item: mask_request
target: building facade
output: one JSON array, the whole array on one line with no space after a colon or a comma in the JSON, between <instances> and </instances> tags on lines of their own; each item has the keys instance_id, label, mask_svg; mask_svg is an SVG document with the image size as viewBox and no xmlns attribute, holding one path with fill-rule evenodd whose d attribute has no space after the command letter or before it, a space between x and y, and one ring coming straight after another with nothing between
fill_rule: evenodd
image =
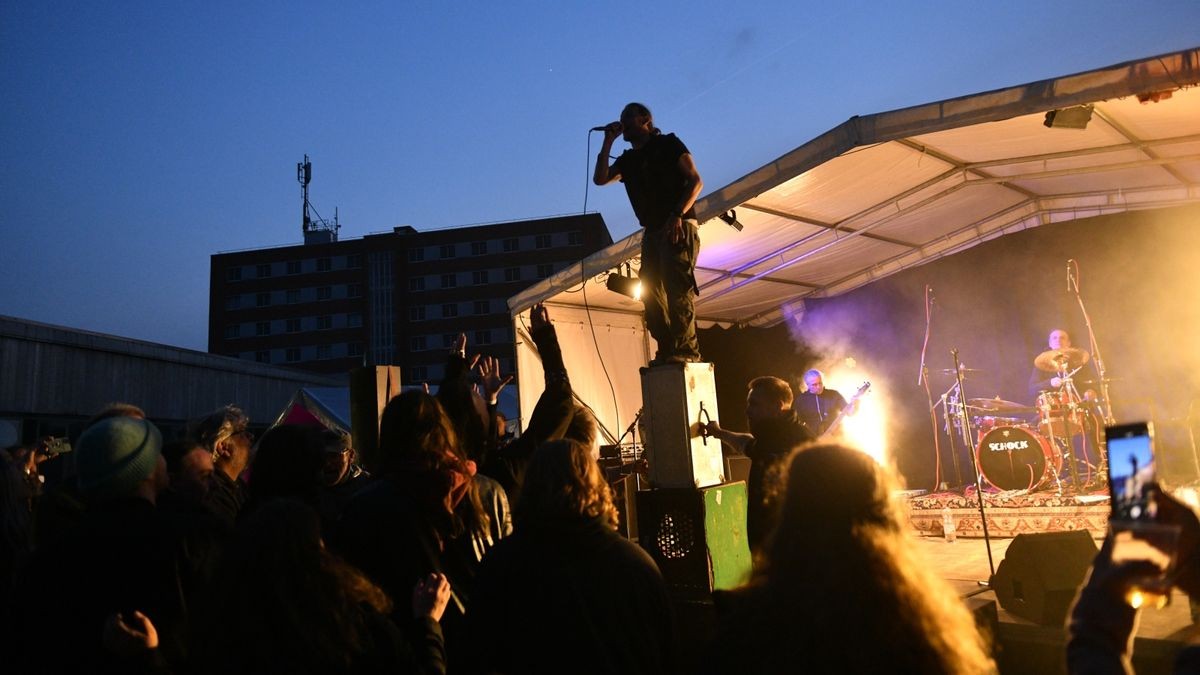
<instances>
[{"instance_id":1,"label":"building facade","mask_svg":"<svg viewBox=\"0 0 1200 675\"><path fill-rule=\"evenodd\" d=\"M470 352L498 357L506 373L514 370L515 347L507 300L525 288L613 242L600 214L585 214L421 232L407 226L364 238L214 254L211 261L208 352L254 361L289 366L324 373L342 373L362 364L402 366L406 383L437 382L441 377L447 351L459 333L466 333Z\"/></svg>"}]
</instances>

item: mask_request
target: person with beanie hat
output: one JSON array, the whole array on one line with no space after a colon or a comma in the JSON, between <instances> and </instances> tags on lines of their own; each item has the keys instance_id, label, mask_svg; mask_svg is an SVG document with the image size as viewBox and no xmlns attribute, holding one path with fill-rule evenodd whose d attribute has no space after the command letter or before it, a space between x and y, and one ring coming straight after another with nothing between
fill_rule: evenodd
<instances>
[{"instance_id":1,"label":"person with beanie hat","mask_svg":"<svg viewBox=\"0 0 1200 675\"><path fill-rule=\"evenodd\" d=\"M182 532L156 508L158 494L167 487L168 478L160 431L148 420L116 415L88 426L75 444L79 492L89 506L81 520L60 537L37 550L22 582L22 594L15 604L22 620L17 639L25 648L13 672L83 672L116 673L145 672L160 661L172 665L187 662L183 651L187 601L193 590L188 584ZM106 626L114 616L129 622L137 611L152 621L159 638L159 649L133 655L111 652L103 641Z\"/></svg>"},{"instance_id":2,"label":"person with beanie hat","mask_svg":"<svg viewBox=\"0 0 1200 675\"><path fill-rule=\"evenodd\" d=\"M102 420L87 428L79 439L76 459L80 492L91 502L100 502L115 498L137 496L154 503L158 493L167 486L166 464L162 456L162 437L158 429L150 421L129 417L112 417Z\"/></svg>"}]
</instances>

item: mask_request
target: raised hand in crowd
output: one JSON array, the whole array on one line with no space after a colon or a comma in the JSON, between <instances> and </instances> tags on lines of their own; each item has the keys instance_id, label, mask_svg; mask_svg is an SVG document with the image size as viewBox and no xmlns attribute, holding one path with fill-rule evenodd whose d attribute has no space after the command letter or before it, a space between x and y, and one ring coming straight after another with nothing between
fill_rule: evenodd
<instances>
[{"instance_id":1,"label":"raised hand in crowd","mask_svg":"<svg viewBox=\"0 0 1200 675\"><path fill-rule=\"evenodd\" d=\"M158 648L159 640L157 631L151 620L140 611L134 610L132 614L118 613L111 614L105 621L102 638L105 649L112 653L122 657L132 658Z\"/></svg>"},{"instance_id":2,"label":"raised hand in crowd","mask_svg":"<svg viewBox=\"0 0 1200 675\"><path fill-rule=\"evenodd\" d=\"M477 366L483 391L482 395L489 404L496 405L498 401L498 397L503 388L513 380L514 376L510 374L506 377L501 377L500 362L497 357L485 356L478 360Z\"/></svg>"},{"instance_id":3,"label":"raised hand in crowd","mask_svg":"<svg viewBox=\"0 0 1200 675\"><path fill-rule=\"evenodd\" d=\"M548 311L546 307L543 303L538 303L533 306L530 311L531 319L531 328L535 330L540 327L551 324Z\"/></svg>"}]
</instances>

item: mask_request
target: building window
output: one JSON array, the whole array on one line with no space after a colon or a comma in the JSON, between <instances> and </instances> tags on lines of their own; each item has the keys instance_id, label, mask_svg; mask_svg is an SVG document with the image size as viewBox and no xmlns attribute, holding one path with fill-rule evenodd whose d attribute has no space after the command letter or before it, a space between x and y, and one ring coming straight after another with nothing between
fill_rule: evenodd
<instances>
[{"instance_id":1,"label":"building window","mask_svg":"<svg viewBox=\"0 0 1200 675\"><path fill-rule=\"evenodd\" d=\"M256 307L262 307L269 306L271 302L270 292L260 292L256 294Z\"/></svg>"},{"instance_id":2,"label":"building window","mask_svg":"<svg viewBox=\"0 0 1200 675\"><path fill-rule=\"evenodd\" d=\"M517 237L512 237L503 239L503 252L514 252L519 250L519 241Z\"/></svg>"},{"instance_id":3,"label":"building window","mask_svg":"<svg viewBox=\"0 0 1200 675\"><path fill-rule=\"evenodd\" d=\"M301 319L297 318L286 319L286 333L297 333L301 331Z\"/></svg>"},{"instance_id":4,"label":"building window","mask_svg":"<svg viewBox=\"0 0 1200 675\"><path fill-rule=\"evenodd\" d=\"M448 334L443 334L442 338L443 348L453 348L457 339L457 334L451 333L446 333Z\"/></svg>"},{"instance_id":5,"label":"building window","mask_svg":"<svg viewBox=\"0 0 1200 675\"><path fill-rule=\"evenodd\" d=\"M331 258L327 257L321 257L316 260L316 268L318 272L329 272L332 268Z\"/></svg>"},{"instance_id":6,"label":"building window","mask_svg":"<svg viewBox=\"0 0 1200 675\"><path fill-rule=\"evenodd\" d=\"M363 285L360 283L347 284L347 298L357 298L363 296Z\"/></svg>"},{"instance_id":7,"label":"building window","mask_svg":"<svg viewBox=\"0 0 1200 675\"><path fill-rule=\"evenodd\" d=\"M332 286L322 286L317 288L317 300L330 300L332 297Z\"/></svg>"},{"instance_id":8,"label":"building window","mask_svg":"<svg viewBox=\"0 0 1200 675\"><path fill-rule=\"evenodd\" d=\"M296 304L301 302L301 289L288 289L286 292L286 302L289 304Z\"/></svg>"},{"instance_id":9,"label":"building window","mask_svg":"<svg viewBox=\"0 0 1200 675\"><path fill-rule=\"evenodd\" d=\"M269 350L259 350L255 352L255 361L261 363L269 363L271 362Z\"/></svg>"},{"instance_id":10,"label":"building window","mask_svg":"<svg viewBox=\"0 0 1200 675\"><path fill-rule=\"evenodd\" d=\"M485 329L483 330L476 330L474 333L474 344L479 345L488 345L492 343L492 338L491 331Z\"/></svg>"},{"instance_id":11,"label":"building window","mask_svg":"<svg viewBox=\"0 0 1200 675\"><path fill-rule=\"evenodd\" d=\"M473 303L474 314L479 315L489 314L490 310L490 300L478 300Z\"/></svg>"},{"instance_id":12,"label":"building window","mask_svg":"<svg viewBox=\"0 0 1200 675\"><path fill-rule=\"evenodd\" d=\"M348 313L346 318L348 327L353 328L360 328L363 324L363 314L359 312Z\"/></svg>"},{"instance_id":13,"label":"building window","mask_svg":"<svg viewBox=\"0 0 1200 675\"><path fill-rule=\"evenodd\" d=\"M579 231L572 231L568 233L568 246L578 246L582 244L582 233Z\"/></svg>"},{"instance_id":14,"label":"building window","mask_svg":"<svg viewBox=\"0 0 1200 675\"><path fill-rule=\"evenodd\" d=\"M425 284L425 277L413 277L409 279L409 291L424 291L426 287Z\"/></svg>"},{"instance_id":15,"label":"building window","mask_svg":"<svg viewBox=\"0 0 1200 675\"><path fill-rule=\"evenodd\" d=\"M346 257L346 267L351 269L363 267L363 258L362 254L353 254Z\"/></svg>"},{"instance_id":16,"label":"building window","mask_svg":"<svg viewBox=\"0 0 1200 675\"><path fill-rule=\"evenodd\" d=\"M301 350L298 348L287 348L285 352L285 361L293 363L300 361L301 357Z\"/></svg>"},{"instance_id":17,"label":"building window","mask_svg":"<svg viewBox=\"0 0 1200 675\"><path fill-rule=\"evenodd\" d=\"M420 262L425 260L425 251L423 247L418 247L416 248L412 248L408 250L408 258L409 262Z\"/></svg>"},{"instance_id":18,"label":"building window","mask_svg":"<svg viewBox=\"0 0 1200 675\"><path fill-rule=\"evenodd\" d=\"M425 306L412 306L409 311L410 321L422 321L426 319L426 310Z\"/></svg>"},{"instance_id":19,"label":"building window","mask_svg":"<svg viewBox=\"0 0 1200 675\"><path fill-rule=\"evenodd\" d=\"M440 246L439 254L441 259L449 259L455 257L455 244L444 244Z\"/></svg>"},{"instance_id":20,"label":"building window","mask_svg":"<svg viewBox=\"0 0 1200 675\"><path fill-rule=\"evenodd\" d=\"M330 345L325 344L323 345L318 345L316 349L316 358L319 360L328 360L332 358L332 350Z\"/></svg>"},{"instance_id":21,"label":"building window","mask_svg":"<svg viewBox=\"0 0 1200 675\"><path fill-rule=\"evenodd\" d=\"M241 306L241 296L236 294L229 297L226 302L226 310L232 310L239 309Z\"/></svg>"},{"instance_id":22,"label":"building window","mask_svg":"<svg viewBox=\"0 0 1200 675\"><path fill-rule=\"evenodd\" d=\"M422 382L428 379L428 370L426 366L414 366L410 368L410 381L415 382Z\"/></svg>"},{"instance_id":23,"label":"building window","mask_svg":"<svg viewBox=\"0 0 1200 675\"><path fill-rule=\"evenodd\" d=\"M286 266L286 274L291 275L295 275L300 274L302 270L302 266L301 261L297 260L293 260L291 261L287 261Z\"/></svg>"},{"instance_id":24,"label":"building window","mask_svg":"<svg viewBox=\"0 0 1200 675\"><path fill-rule=\"evenodd\" d=\"M272 273L271 266L270 264L260 264L256 266L257 278L266 278L271 277Z\"/></svg>"},{"instance_id":25,"label":"building window","mask_svg":"<svg viewBox=\"0 0 1200 675\"><path fill-rule=\"evenodd\" d=\"M347 357L361 357L364 351L362 342L353 342L351 343L347 343Z\"/></svg>"},{"instance_id":26,"label":"building window","mask_svg":"<svg viewBox=\"0 0 1200 675\"><path fill-rule=\"evenodd\" d=\"M509 282L521 280L521 268L517 267L511 267L505 269L505 281Z\"/></svg>"},{"instance_id":27,"label":"building window","mask_svg":"<svg viewBox=\"0 0 1200 675\"><path fill-rule=\"evenodd\" d=\"M322 315L317 317L317 330L328 330L332 328L332 316L328 315Z\"/></svg>"},{"instance_id":28,"label":"building window","mask_svg":"<svg viewBox=\"0 0 1200 675\"><path fill-rule=\"evenodd\" d=\"M535 248L540 249L544 249L551 248L552 244L551 234L538 234L535 239Z\"/></svg>"},{"instance_id":29,"label":"building window","mask_svg":"<svg viewBox=\"0 0 1200 675\"><path fill-rule=\"evenodd\" d=\"M453 318L458 316L458 307L456 303L448 303L442 305L442 318Z\"/></svg>"},{"instance_id":30,"label":"building window","mask_svg":"<svg viewBox=\"0 0 1200 675\"><path fill-rule=\"evenodd\" d=\"M471 242L471 256L478 256L487 254L487 242L485 241Z\"/></svg>"},{"instance_id":31,"label":"building window","mask_svg":"<svg viewBox=\"0 0 1200 675\"><path fill-rule=\"evenodd\" d=\"M271 334L271 325L269 321L258 321L255 325L255 332L256 336L267 336Z\"/></svg>"},{"instance_id":32,"label":"building window","mask_svg":"<svg viewBox=\"0 0 1200 675\"><path fill-rule=\"evenodd\" d=\"M414 336L410 338L410 351L423 351L427 349L427 341L426 336L420 335L418 336Z\"/></svg>"},{"instance_id":33,"label":"building window","mask_svg":"<svg viewBox=\"0 0 1200 675\"><path fill-rule=\"evenodd\" d=\"M537 279L545 279L553 274L553 264L547 263L537 264Z\"/></svg>"},{"instance_id":34,"label":"building window","mask_svg":"<svg viewBox=\"0 0 1200 675\"><path fill-rule=\"evenodd\" d=\"M238 267L232 267L227 269L227 281L233 282L234 281L240 281L242 278L242 269L239 265Z\"/></svg>"},{"instance_id":35,"label":"building window","mask_svg":"<svg viewBox=\"0 0 1200 675\"><path fill-rule=\"evenodd\" d=\"M472 280L474 285L483 285L487 284L489 275L487 270L477 270L472 272Z\"/></svg>"},{"instance_id":36,"label":"building window","mask_svg":"<svg viewBox=\"0 0 1200 675\"><path fill-rule=\"evenodd\" d=\"M445 274L442 274L440 280L441 288L453 288L457 286L457 276L453 273L449 273Z\"/></svg>"},{"instance_id":37,"label":"building window","mask_svg":"<svg viewBox=\"0 0 1200 675\"><path fill-rule=\"evenodd\" d=\"M225 327L224 334L224 339L235 339L240 337L240 324L235 324L233 325L229 325Z\"/></svg>"}]
</instances>

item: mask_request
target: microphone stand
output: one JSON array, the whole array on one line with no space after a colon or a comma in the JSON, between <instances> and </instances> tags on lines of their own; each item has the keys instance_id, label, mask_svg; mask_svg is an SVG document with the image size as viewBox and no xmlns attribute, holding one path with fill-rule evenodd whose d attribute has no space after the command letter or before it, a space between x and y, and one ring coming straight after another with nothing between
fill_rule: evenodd
<instances>
[{"instance_id":1,"label":"microphone stand","mask_svg":"<svg viewBox=\"0 0 1200 675\"><path fill-rule=\"evenodd\" d=\"M1100 393L1103 405L1101 409L1104 425L1110 425L1116 424L1112 409L1107 373L1094 332L1091 321L1081 296L1079 281L1078 262L1073 259L1068 259L1068 285L1074 292L1087 328L1089 344L1096 372L1100 380ZM1100 447L1099 439L1103 437L1098 431L1095 435L1099 451L1100 465L1097 472L1101 475L1107 475L1107 467L1108 459L1106 447ZM1071 275L1072 263L1075 269L1075 274Z\"/></svg>"},{"instance_id":2,"label":"microphone stand","mask_svg":"<svg viewBox=\"0 0 1200 675\"><path fill-rule=\"evenodd\" d=\"M925 309L926 321L917 386L924 386L932 425L935 450L935 472L934 489L939 490L945 483L941 476L941 462L940 445L936 409L933 403L928 377L928 368L926 362L926 352L930 336L931 326L931 312L933 299L931 295L931 287L926 284L925 293Z\"/></svg>"},{"instance_id":3,"label":"microphone stand","mask_svg":"<svg viewBox=\"0 0 1200 675\"><path fill-rule=\"evenodd\" d=\"M983 533L988 556L990 575L987 581L978 581L980 586L990 586L991 582L995 575L995 570L990 537L982 495L983 491L981 468L978 464L978 457L975 456L975 482L977 494L977 503L981 519ZM954 362L959 396L966 402L965 392L963 385L963 374L959 359L959 351L955 348L950 351ZM969 439L971 431L969 416L964 413L962 422Z\"/></svg>"}]
</instances>

